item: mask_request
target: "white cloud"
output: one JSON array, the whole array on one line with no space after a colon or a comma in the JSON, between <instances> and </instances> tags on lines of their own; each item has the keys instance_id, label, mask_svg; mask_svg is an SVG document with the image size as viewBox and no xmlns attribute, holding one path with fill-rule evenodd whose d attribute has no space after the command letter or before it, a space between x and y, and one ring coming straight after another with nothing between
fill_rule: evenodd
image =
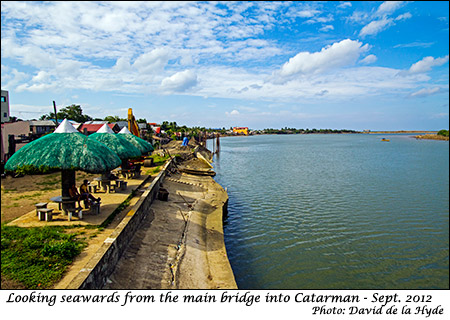
<instances>
[{"instance_id":1,"label":"white cloud","mask_svg":"<svg viewBox=\"0 0 450 320\"><path fill-rule=\"evenodd\" d=\"M393 19L389 18L383 18L380 20L376 20L369 23L369 24L362 28L359 34L362 38L368 35L375 35L393 25Z\"/></svg>"},{"instance_id":2,"label":"white cloud","mask_svg":"<svg viewBox=\"0 0 450 320\"><path fill-rule=\"evenodd\" d=\"M230 112L226 112L224 113L228 116L237 116L241 113L237 110L233 110Z\"/></svg>"},{"instance_id":3,"label":"white cloud","mask_svg":"<svg viewBox=\"0 0 450 320\"><path fill-rule=\"evenodd\" d=\"M377 61L377 57L375 55L371 54L372 55L369 55L360 61L361 64L371 64Z\"/></svg>"},{"instance_id":4,"label":"white cloud","mask_svg":"<svg viewBox=\"0 0 450 320\"><path fill-rule=\"evenodd\" d=\"M326 16L316 17L314 17L310 19L305 22L307 24L324 23L326 23L334 20L333 16L330 14Z\"/></svg>"},{"instance_id":5,"label":"white cloud","mask_svg":"<svg viewBox=\"0 0 450 320\"><path fill-rule=\"evenodd\" d=\"M123 57L121 57L116 60L116 63L113 68L118 71L121 72L125 71L129 71L131 67L129 58Z\"/></svg>"},{"instance_id":6,"label":"white cloud","mask_svg":"<svg viewBox=\"0 0 450 320\"><path fill-rule=\"evenodd\" d=\"M192 70L186 70L181 72L176 73L173 75L162 80L161 85L162 90L169 93L176 92L183 92L193 87L197 84L197 76Z\"/></svg>"},{"instance_id":7,"label":"white cloud","mask_svg":"<svg viewBox=\"0 0 450 320\"><path fill-rule=\"evenodd\" d=\"M346 66L354 64L362 53L366 52L368 49L368 44L364 45L360 42L347 39L335 43L330 46L325 47L319 52L309 53L311 52L301 52L284 64L278 74L283 77L287 77L298 74L317 74L334 68Z\"/></svg>"},{"instance_id":8,"label":"white cloud","mask_svg":"<svg viewBox=\"0 0 450 320\"><path fill-rule=\"evenodd\" d=\"M44 71L39 71L37 75L32 78L32 81L38 82L42 82L48 80L49 78L50 77L48 72Z\"/></svg>"},{"instance_id":9,"label":"white cloud","mask_svg":"<svg viewBox=\"0 0 450 320\"><path fill-rule=\"evenodd\" d=\"M411 48L418 47L427 48L435 44L434 42L411 42L413 43L403 44L399 44L394 46L394 48Z\"/></svg>"},{"instance_id":10,"label":"white cloud","mask_svg":"<svg viewBox=\"0 0 450 320\"><path fill-rule=\"evenodd\" d=\"M397 18L395 18L396 21L409 19L413 16L408 12L407 13L399 15Z\"/></svg>"},{"instance_id":11,"label":"white cloud","mask_svg":"<svg viewBox=\"0 0 450 320\"><path fill-rule=\"evenodd\" d=\"M369 18L374 20L369 23L362 28L358 36L364 37L370 35L375 35L381 32L394 25L395 25L394 21L399 21L408 19L412 17L411 13L408 12L400 15L395 18L390 17L396 10L404 5L405 1L386 1L381 4L375 13L370 15L366 14L360 17L360 19L353 18L353 21L363 22L363 20L369 20Z\"/></svg>"},{"instance_id":12,"label":"white cloud","mask_svg":"<svg viewBox=\"0 0 450 320\"><path fill-rule=\"evenodd\" d=\"M441 58L436 58L436 59L430 56L424 58L416 63L413 64L408 71L409 74L422 73L424 73L430 71L432 67L436 66L440 66L446 63L449 59L449 55L446 56Z\"/></svg>"},{"instance_id":13,"label":"white cloud","mask_svg":"<svg viewBox=\"0 0 450 320\"><path fill-rule=\"evenodd\" d=\"M164 68L167 63L169 59L169 50L165 48L157 48L149 52L143 54L138 57L133 64L133 67L137 69L141 73L152 73L160 70Z\"/></svg>"},{"instance_id":14,"label":"white cloud","mask_svg":"<svg viewBox=\"0 0 450 320\"><path fill-rule=\"evenodd\" d=\"M381 15L390 14L402 6L403 6L404 2L405 1L384 1L379 7L376 13L376 14Z\"/></svg>"},{"instance_id":15,"label":"white cloud","mask_svg":"<svg viewBox=\"0 0 450 320\"><path fill-rule=\"evenodd\" d=\"M354 11L350 17L349 17L345 19L349 22L356 23L364 23L369 20L369 14L365 12L359 11Z\"/></svg>"},{"instance_id":16,"label":"white cloud","mask_svg":"<svg viewBox=\"0 0 450 320\"><path fill-rule=\"evenodd\" d=\"M413 97L421 97L428 96L442 92L441 88L439 87L435 87L431 88L424 88L411 94L410 96Z\"/></svg>"},{"instance_id":17,"label":"white cloud","mask_svg":"<svg viewBox=\"0 0 450 320\"><path fill-rule=\"evenodd\" d=\"M333 30L334 30L334 27L331 25L326 25L319 29L319 31L326 32Z\"/></svg>"},{"instance_id":18,"label":"white cloud","mask_svg":"<svg viewBox=\"0 0 450 320\"><path fill-rule=\"evenodd\" d=\"M297 6L295 6L290 8L286 14L287 17L295 18L299 17L300 18L311 18L315 16L320 15L322 12L314 8L297 8Z\"/></svg>"},{"instance_id":19,"label":"white cloud","mask_svg":"<svg viewBox=\"0 0 450 320\"><path fill-rule=\"evenodd\" d=\"M344 9L345 8L352 7L352 6L351 2L344 2L340 3L337 7L338 8Z\"/></svg>"}]
</instances>

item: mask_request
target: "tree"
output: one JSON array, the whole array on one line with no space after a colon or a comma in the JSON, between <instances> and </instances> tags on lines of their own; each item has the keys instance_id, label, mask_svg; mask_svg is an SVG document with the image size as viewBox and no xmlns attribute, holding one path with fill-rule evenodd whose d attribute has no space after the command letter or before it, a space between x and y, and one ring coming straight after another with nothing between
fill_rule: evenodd
<instances>
[{"instance_id":1,"label":"tree","mask_svg":"<svg viewBox=\"0 0 450 320\"><path fill-rule=\"evenodd\" d=\"M65 119L72 120L79 123L83 123L87 121L91 121L92 119L91 117L87 115L83 115L82 110L80 105L77 105L73 104L71 105L61 109L57 114L57 118L61 120L61 119ZM49 113L49 114L41 116L40 120L55 120L55 114L53 113Z\"/></svg>"},{"instance_id":2,"label":"tree","mask_svg":"<svg viewBox=\"0 0 450 320\"><path fill-rule=\"evenodd\" d=\"M120 118L119 116L108 116L104 118L104 121L107 121L111 123L115 123L119 121L127 121L127 119Z\"/></svg>"}]
</instances>

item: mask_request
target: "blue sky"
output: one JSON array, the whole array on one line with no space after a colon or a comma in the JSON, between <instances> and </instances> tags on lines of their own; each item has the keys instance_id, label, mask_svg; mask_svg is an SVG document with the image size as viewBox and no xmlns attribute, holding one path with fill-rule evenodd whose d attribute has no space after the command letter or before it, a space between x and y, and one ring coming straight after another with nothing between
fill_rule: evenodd
<instances>
[{"instance_id":1,"label":"blue sky","mask_svg":"<svg viewBox=\"0 0 450 320\"><path fill-rule=\"evenodd\" d=\"M247 126L254 129L290 127L370 130L430 130L449 129L449 1L426 1L290 2L84 2L21 2L3 1L1 5L1 88L9 91L11 115L24 119L37 118L53 110L52 100L60 108L73 104L80 104L87 115L100 118L113 114L125 118L130 107L137 118L146 118L149 122L176 121L179 125L215 127Z\"/></svg>"}]
</instances>

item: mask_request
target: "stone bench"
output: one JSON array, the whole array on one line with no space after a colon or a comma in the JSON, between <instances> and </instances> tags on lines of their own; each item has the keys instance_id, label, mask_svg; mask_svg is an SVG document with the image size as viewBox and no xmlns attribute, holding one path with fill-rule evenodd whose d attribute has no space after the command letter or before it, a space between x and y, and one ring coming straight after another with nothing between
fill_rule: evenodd
<instances>
[{"instance_id":1,"label":"stone bench","mask_svg":"<svg viewBox=\"0 0 450 320\"><path fill-rule=\"evenodd\" d=\"M69 220L70 222L74 214L77 215L80 220L82 219L82 208L80 207L78 208L73 208L67 209L68 222Z\"/></svg>"},{"instance_id":2,"label":"stone bench","mask_svg":"<svg viewBox=\"0 0 450 320\"><path fill-rule=\"evenodd\" d=\"M53 209L44 208L40 208L38 212L38 219L41 221L52 221Z\"/></svg>"},{"instance_id":3,"label":"stone bench","mask_svg":"<svg viewBox=\"0 0 450 320\"><path fill-rule=\"evenodd\" d=\"M94 214L100 214L100 202L95 202L91 204L90 208L90 212Z\"/></svg>"},{"instance_id":4,"label":"stone bench","mask_svg":"<svg viewBox=\"0 0 450 320\"><path fill-rule=\"evenodd\" d=\"M118 188L121 190L126 190L127 186L127 182L123 180L115 180L116 186Z\"/></svg>"},{"instance_id":5,"label":"stone bench","mask_svg":"<svg viewBox=\"0 0 450 320\"><path fill-rule=\"evenodd\" d=\"M47 204L49 203L37 203L36 205L35 203L36 211L36 215L38 215L39 210L42 209L47 209Z\"/></svg>"},{"instance_id":6,"label":"stone bench","mask_svg":"<svg viewBox=\"0 0 450 320\"><path fill-rule=\"evenodd\" d=\"M107 184L107 191L108 193L115 192L116 190L116 184L111 184L111 182L108 186Z\"/></svg>"}]
</instances>

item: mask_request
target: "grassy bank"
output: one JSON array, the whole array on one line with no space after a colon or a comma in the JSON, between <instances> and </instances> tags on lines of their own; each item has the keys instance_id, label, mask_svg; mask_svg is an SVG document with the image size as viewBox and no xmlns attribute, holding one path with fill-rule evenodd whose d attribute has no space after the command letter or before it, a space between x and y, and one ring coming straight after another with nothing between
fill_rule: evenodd
<instances>
[{"instance_id":1,"label":"grassy bank","mask_svg":"<svg viewBox=\"0 0 450 320\"><path fill-rule=\"evenodd\" d=\"M427 134L425 135L421 135L415 136L416 139L420 139L435 140L449 141L449 137L447 136L440 135L434 134Z\"/></svg>"},{"instance_id":2,"label":"grassy bank","mask_svg":"<svg viewBox=\"0 0 450 320\"><path fill-rule=\"evenodd\" d=\"M73 260L83 249L87 245L84 231L75 231L77 228L69 227L59 227L55 226L38 228L25 228L1 225L1 267L2 289L8 288L39 289L51 288L53 284L60 280L67 267L71 264Z\"/></svg>"}]
</instances>

